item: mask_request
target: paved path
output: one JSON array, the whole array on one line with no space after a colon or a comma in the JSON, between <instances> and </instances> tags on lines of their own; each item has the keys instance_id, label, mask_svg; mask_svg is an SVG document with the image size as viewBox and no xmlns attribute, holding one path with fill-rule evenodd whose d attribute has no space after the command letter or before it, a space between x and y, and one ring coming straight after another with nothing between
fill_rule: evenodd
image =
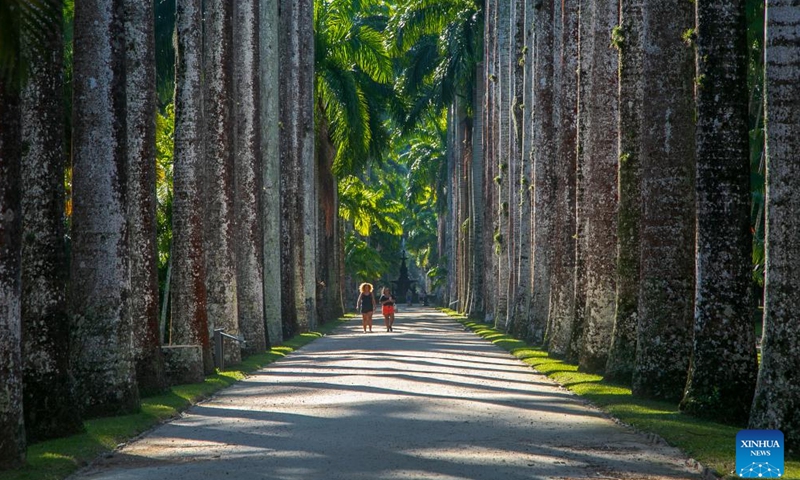
<instances>
[{"instance_id":1,"label":"paved path","mask_svg":"<svg viewBox=\"0 0 800 480\"><path fill-rule=\"evenodd\" d=\"M194 480L242 479L320 480L397 479L487 480L616 478L635 479L686 479L698 477L677 450L649 442L646 438L618 425L497 347L481 339L437 311L402 306L393 334L384 332L378 317L374 334L361 334L360 321L353 321L187 411L181 418L166 424L74 476L81 479Z\"/></svg>"}]
</instances>

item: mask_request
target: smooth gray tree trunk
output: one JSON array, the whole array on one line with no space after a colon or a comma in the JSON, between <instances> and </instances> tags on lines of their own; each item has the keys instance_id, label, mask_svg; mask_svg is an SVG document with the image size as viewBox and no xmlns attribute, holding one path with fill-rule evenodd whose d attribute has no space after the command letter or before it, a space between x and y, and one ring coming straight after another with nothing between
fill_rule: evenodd
<instances>
[{"instance_id":1,"label":"smooth gray tree trunk","mask_svg":"<svg viewBox=\"0 0 800 480\"><path fill-rule=\"evenodd\" d=\"M175 123L173 178L173 270L170 333L170 345L200 345L203 353L203 369L206 374L212 373L214 369L206 307L207 300L203 234L202 183L202 168L204 160L204 140L202 66L202 0L177 0L176 23Z\"/></svg>"},{"instance_id":2,"label":"smooth gray tree trunk","mask_svg":"<svg viewBox=\"0 0 800 480\"><path fill-rule=\"evenodd\" d=\"M797 60L800 56L800 6L795 0L768 0L766 4L765 79L766 100L765 110L767 146L766 269L764 319L764 334L762 344L762 359L750 421L750 428L780 429L784 433L787 445L800 445L800 377L800 330L797 324L800 278L797 261L800 256L800 218L797 214L800 209L800 191L797 184L800 173L797 155L800 150L800 125L797 115L800 110L800 85L797 81L800 70Z\"/></svg>"},{"instance_id":3,"label":"smooth gray tree trunk","mask_svg":"<svg viewBox=\"0 0 800 480\"><path fill-rule=\"evenodd\" d=\"M639 282L640 276L640 246L639 235L641 208L640 138L643 78L641 73L643 52L641 42L642 0L620 0L620 25L612 41L619 51L619 165L618 169L619 203L618 209L617 282L615 317L610 350L604 377L608 381L630 384L635 364Z\"/></svg>"},{"instance_id":4,"label":"smooth gray tree trunk","mask_svg":"<svg viewBox=\"0 0 800 480\"><path fill-rule=\"evenodd\" d=\"M641 140L642 202L641 233L641 274L636 365L633 380L634 395L678 402L683 394L691 355L694 293L695 194L694 69L694 47L681 40L684 33L695 25L694 6L682 0L645 0L643 4L642 43L646 54L643 58L642 74L644 79Z\"/></svg>"},{"instance_id":5,"label":"smooth gray tree trunk","mask_svg":"<svg viewBox=\"0 0 800 480\"><path fill-rule=\"evenodd\" d=\"M204 85L206 92L204 99L205 117L205 146L204 193L206 209L204 217L204 230L208 321L212 330L221 329L232 335L239 335L235 239L237 235L234 211L234 175L233 64L232 26L233 3L223 0L205 0L204 44ZM241 345L231 340L224 339L224 363L229 365L241 362Z\"/></svg>"},{"instance_id":6,"label":"smooth gray tree trunk","mask_svg":"<svg viewBox=\"0 0 800 480\"><path fill-rule=\"evenodd\" d=\"M0 470L14 468L24 464L26 457L26 444L23 409L23 376L21 326L21 246L22 242L21 187L20 164L21 160L20 109L19 88L11 81L0 75L0 386Z\"/></svg>"},{"instance_id":7,"label":"smooth gray tree trunk","mask_svg":"<svg viewBox=\"0 0 800 480\"><path fill-rule=\"evenodd\" d=\"M109 2L89 0L75 4L73 102L73 191L71 285L72 340L71 345L72 366L76 381L77 404L84 414L95 416L116 415L138 411L139 395L136 381L131 319L129 229L126 221L128 196L125 139L125 66L124 43L123 6L120 0Z\"/></svg>"},{"instance_id":8,"label":"smooth gray tree trunk","mask_svg":"<svg viewBox=\"0 0 800 480\"><path fill-rule=\"evenodd\" d=\"M281 210L279 129L279 53L278 0L259 0L259 81L260 117L261 189L261 208L263 235L263 275L264 311L266 326L266 333L269 345L275 346L283 343L283 333L281 311Z\"/></svg>"},{"instance_id":9,"label":"smooth gray tree trunk","mask_svg":"<svg viewBox=\"0 0 800 480\"><path fill-rule=\"evenodd\" d=\"M236 234L234 238L236 261L238 319L240 330L246 341L242 353L251 354L265 352L267 343L265 334L262 249L263 236L259 202L261 191L260 141L258 76L259 56L259 2L255 0L238 0L234 5L233 61L234 77L233 91L234 95L234 210Z\"/></svg>"},{"instance_id":10,"label":"smooth gray tree trunk","mask_svg":"<svg viewBox=\"0 0 800 480\"><path fill-rule=\"evenodd\" d=\"M70 435L83 429L75 403L69 368L69 328L66 293L68 268L64 230L64 174L66 163L64 130L63 84L64 80L62 28L55 26L46 32L45 42L47 54L36 54L33 47L28 45L30 34L22 36L23 49L28 49L29 69L21 100L21 132L24 149L21 168L23 233L22 258L22 350L25 374L23 391L26 437L31 442Z\"/></svg>"},{"instance_id":11,"label":"smooth gray tree trunk","mask_svg":"<svg viewBox=\"0 0 800 480\"><path fill-rule=\"evenodd\" d=\"M158 312L159 300L156 231L156 156L155 147L156 89L154 21L154 9L149 3L138 0L123 0L124 10L126 53L126 139L128 171L128 210L131 281L131 319L134 337L137 382L142 393L153 393L165 389L164 362L160 347Z\"/></svg>"}]
</instances>

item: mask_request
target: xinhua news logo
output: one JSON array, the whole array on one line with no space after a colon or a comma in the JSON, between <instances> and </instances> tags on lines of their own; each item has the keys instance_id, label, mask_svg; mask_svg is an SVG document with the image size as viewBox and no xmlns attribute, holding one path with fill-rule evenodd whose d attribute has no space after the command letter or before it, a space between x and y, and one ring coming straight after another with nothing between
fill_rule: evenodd
<instances>
[{"instance_id":1,"label":"xinhua news logo","mask_svg":"<svg viewBox=\"0 0 800 480\"><path fill-rule=\"evenodd\" d=\"M779 478L783 476L784 470L784 437L782 432L778 430L740 430L736 438L736 472L740 478Z\"/></svg>"}]
</instances>

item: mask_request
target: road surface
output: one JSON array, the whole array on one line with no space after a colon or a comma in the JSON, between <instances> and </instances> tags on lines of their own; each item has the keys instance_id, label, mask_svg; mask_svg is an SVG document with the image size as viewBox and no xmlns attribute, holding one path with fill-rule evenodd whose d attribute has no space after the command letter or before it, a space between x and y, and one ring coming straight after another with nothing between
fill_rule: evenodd
<instances>
[{"instance_id":1,"label":"road surface","mask_svg":"<svg viewBox=\"0 0 800 480\"><path fill-rule=\"evenodd\" d=\"M180 418L161 426L75 475L73 479L136 480L360 480L440 479L445 480L586 479L700 479L685 455L616 423L498 347L478 337L438 311L401 306L393 333L385 333L380 315L376 315L375 333L361 333L360 319L352 321L188 410Z\"/></svg>"}]
</instances>

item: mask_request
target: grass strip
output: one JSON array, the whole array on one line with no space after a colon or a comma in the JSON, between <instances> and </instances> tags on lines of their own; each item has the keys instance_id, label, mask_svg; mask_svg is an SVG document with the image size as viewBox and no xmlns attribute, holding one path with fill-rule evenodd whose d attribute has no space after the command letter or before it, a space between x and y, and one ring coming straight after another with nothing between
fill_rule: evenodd
<instances>
[{"instance_id":1,"label":"grass strip","mask_svg":"<svg viewBox=\"0 0 800 480\"><path fill-rule=\"evenodd\" d=\"M452 311L442 310L479 336L495 344L571 391L586 399L621 422L641 431L656 434L669 444L680 449L689 456L712 470L716 475L726 478L739 478L734 474L735 466L736 434L745 426L734 426L697 418L684 414L673 403L641 399L633 396L629 387L602 382L602 376L578 372L578 366L549 356L546 351L529 345L485 324L474 322ZM783 478L800 478L800 458L786 458Z\"/></svg>"},{"instance_id":2,"label":"grass strip","mask_svg":"<svg viewBox=\"0 0 800 480\"><path fill-rule=\"evenodd\" d=\"M84 422L85 432L73 436L41 442L28 446L26 465L18 469L0 472L0 480L61 480L101 455L107 454L133 438L161 423L176 416L187 408L242 379L248 374L284 357L316 339L328 334L350 316L322 325L315 331L297 335L264 353L250 356L241 363L209 376L201 383L172 386L164 393L143 398L140 411L134 414L88 420Z\"/></svg>"}]
</instances>

